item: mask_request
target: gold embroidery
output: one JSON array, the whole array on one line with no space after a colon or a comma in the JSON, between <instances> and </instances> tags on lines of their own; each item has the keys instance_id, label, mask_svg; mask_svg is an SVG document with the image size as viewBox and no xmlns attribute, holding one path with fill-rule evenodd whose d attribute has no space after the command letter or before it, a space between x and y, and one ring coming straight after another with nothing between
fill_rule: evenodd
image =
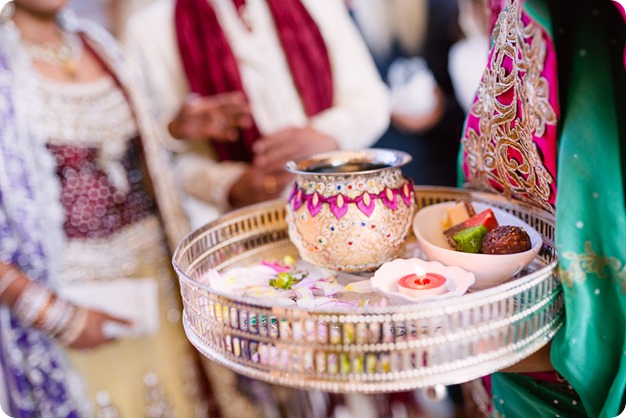
<instances>
[{"instance_id":1,"label":"gold embroidery","mask_svg":"<svg viewBox=\"0 0 626 418\"><path fill-rule=\"evenodd\" d=\"M556 114L549 101L549 85L547 80L541 76L546 56L546 44L540 28L532 23L524 24L519 2L514 0L500 16L494 32L494 44L491 62L485 72L477 93L477 100L470 111L478 120L479 132L469 126L462 142L467 153L468 177L471 186L501 192L507 197L513 197L539 205L553 213L553 208L548 202L550 195L550 186L554 180L543 164L539 151L533 140L533 135L540 137L545 134L546 125L555 125L557 120Z\"/></svg>"},{"instance_id":2,"label":"gold embroidery","mask_svg":"<svg viewBox=\"0 0 626 418\"><path fill-rule=\"evenodd\" d=\"M565 269L561 265L559 275L562 282L570 287L575 283L584 283L588 274L595 274L601 279L607 279L607 268L609 272L608 276L613 280L617 281L623 293L626 293L626 266L621 261L614 257L604 256L598 254L594 251L591 241L586 241L584 246L585 252L581 254L569 251L563 253L562 258L570 262L569 268Z\"/></svg>"}]
</instances>

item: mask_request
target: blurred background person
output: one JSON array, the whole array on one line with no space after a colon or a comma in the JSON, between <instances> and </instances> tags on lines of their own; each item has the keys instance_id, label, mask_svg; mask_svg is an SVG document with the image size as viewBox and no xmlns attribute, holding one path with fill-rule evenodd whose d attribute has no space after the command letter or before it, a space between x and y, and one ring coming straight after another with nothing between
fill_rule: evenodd
<instances>
[{"instance_id":1,"label":"blurred background person","mask_svg":"<svg viewBox=\"0 0 626 418\"><path fill-rule=\"evenodd\" d=\"M0 327L1 382L5 383L3 409L18 417L206 417L211 407L207 402L209 392L197 354L184 335L180 320L179 295L172 272L169 251L189 229L164 160L160 141L141 94L114 40L102 29L61 10L67 1L16 0L3 7L0 28ZM226 394L234 388L221 380L219 392Z\"/></svg>"},{"instance_id":2,"label":"blurred background person","mask_svg":"<svg viewBox=\"0 0 626 418\"><path fill-rule=\"evenodd\" d=\"M485 67L487 62L490 44L489 31L489 9L482 0L459 0L459 15L458 22L464 36L451 46L449 53L448 71L450 75L456 98L465 113L469 113L471 105L473 101Z\"/></svg>"},{"instance_id":3,"label":"blurred background person","mask_svg":"<svg viewBox=\"0 0 626 418\"><path fill-rule=\"evenodd\" d=\"M154 111L173 138L193 139L177 157L177 168L188 198L185 202L194 227L203 224L225 210L277 197L294 178L283 169L286 162L313 153L341 148L359 148L372 145L384 130L389 120L388 91L379 76L368 52L341 0L310 1L216 0L160 0L130 19L126 40L129 52L146 78ZM229 92L240 94L249 106L250 116L236 115L221 122L230 142L214 142L204 128L207 117L203 109L204 98Z\"/></svg>"},{"instance_id":4,"label":"blurred background person","mask_svg":"<svg viewBox=\"0 0 626 418\"><path fill-rule=\"evenodd\" d=\"M388 129L375 145L377 147L398 149L408 152L414 159L402 170L418 184L455 186L456 182L456 163L459 145L459 136L464 115L463 111L456 99L453 86L448 71L448 58L450 47L462 36L457 22L458 14L457 0L351 0L349 3L355 20L377 64L379 72L391 89L391 123Z\"/></svg>"}]
</instances>

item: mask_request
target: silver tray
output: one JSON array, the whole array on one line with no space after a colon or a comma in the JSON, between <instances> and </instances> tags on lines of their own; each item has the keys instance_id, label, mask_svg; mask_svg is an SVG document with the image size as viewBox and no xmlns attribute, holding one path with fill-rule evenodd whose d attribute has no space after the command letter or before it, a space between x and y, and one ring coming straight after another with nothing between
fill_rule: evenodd
<instances>
[{"instance_id":1,"label":"silver tray","mask_svg":"<svg viewBox=\"0 0 626 418\"><path fill-rule=\"evenodd\" d=\"M297 388L335 392L381 393L465 382L517 363L548 343L563 323L563 295L556 271L558 258L554 244L554 216L523 202L514 202L491 194L448 188L416 187L417 208L465 197L509 211L535 228L543 236L543 246L535 260L515 278L499 286L454 298L411 305L379 307L369 306L347 312L309 311L301 308L271 306L271 301L236 296L215 291L199 281L211 268L219 271L285 255L298 256L288 237L283 200L277 200L232 212L188 235L179 245L174 255L173 264L179 276L184 309L183 324L189 340L205 356L239 373L265 381Z\"/></svg>"}]
</instances>

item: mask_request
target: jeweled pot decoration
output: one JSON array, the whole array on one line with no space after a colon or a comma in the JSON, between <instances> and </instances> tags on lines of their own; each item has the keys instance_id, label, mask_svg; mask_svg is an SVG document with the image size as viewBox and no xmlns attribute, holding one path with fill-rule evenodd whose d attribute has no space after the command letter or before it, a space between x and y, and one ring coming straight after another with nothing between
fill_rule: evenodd
<instances>
[{"instance_id":1,"label":"jeweled pot decoration","mask_svg":"<svg viewBox=\"0 0 626 418\"><path fill-rule=\"evenodd\" d=\"M372 270L386 262L399 257L402 253L416 208L412 181L402 175L400 168L412 159L409 155L400 151L380 149L368 149L357 151L336 151L319 154L301 160L289 162L286 167L288 171L297 174L296 182L287 204L287 219L289 236L303 259L320 266L334 270L353 272Z\"/></svg>"}]
</instances>

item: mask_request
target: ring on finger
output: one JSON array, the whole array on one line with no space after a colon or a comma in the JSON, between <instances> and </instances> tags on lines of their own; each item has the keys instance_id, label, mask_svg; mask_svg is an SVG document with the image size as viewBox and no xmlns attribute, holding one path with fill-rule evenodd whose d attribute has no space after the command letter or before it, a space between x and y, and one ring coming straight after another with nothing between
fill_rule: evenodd
<instances>
[{"instance_id":1,"label":"ring on finger","mask_svg":"<svg viewBox=\"0 0 626 418\"><path fill-rule=\"evenodd\" d=\"M263 186L264 192L268 195L272 195L276 193L278 189L276 177L272 175L265 175L263 181Z\"/></svg>"}]
</instances>

